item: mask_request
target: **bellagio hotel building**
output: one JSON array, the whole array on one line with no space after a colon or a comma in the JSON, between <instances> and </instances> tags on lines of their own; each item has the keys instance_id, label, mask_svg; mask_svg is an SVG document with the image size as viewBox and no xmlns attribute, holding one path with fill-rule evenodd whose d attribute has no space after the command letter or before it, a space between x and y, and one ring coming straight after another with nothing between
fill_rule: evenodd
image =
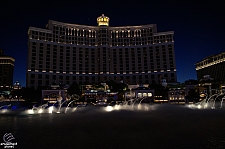
<instances>
[{"instance_id":1,"label":"bellagio hotel building","mask_svg":"<svg viewBox=\"0 0 225 149\"><path fill-rule=\"evenodd\" d=\"M174 50L173 31L161 32L157 32L156 24L143 25L137 26L131 26L113 27L109 26L109 18L103 14L97 20L98 26L91 26L65 23L49 20L47 25L47 29L38 28L34 27L30 27L28 31L28 54L27 77L27 87L48 86L54 82L58 84L67 84L71 85L75 80L78 84L87 83L101 83L110 80L117 82L123 82L129 84L161 83L162 78L166 78L167 82L176 82L176 68Z\"/></svg>"}]
</instances>

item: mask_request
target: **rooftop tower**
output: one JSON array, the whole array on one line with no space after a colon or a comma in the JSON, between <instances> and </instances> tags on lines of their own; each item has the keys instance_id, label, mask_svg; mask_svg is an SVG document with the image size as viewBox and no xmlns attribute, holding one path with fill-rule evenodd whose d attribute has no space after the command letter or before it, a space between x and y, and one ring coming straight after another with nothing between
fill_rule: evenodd
<instances>
[{"instance_id":1,"label":"rooftop tower","mask_svg":"<svg viewBox=\"0 0 225 149\"><path fill-rule=\"evenodd\" d=\"M109 26L109 19L110 21L109 17L108 17L103 14L101 15L103 16L98 17L97 20L98 26Z\"/></svg>"}]
</instances>

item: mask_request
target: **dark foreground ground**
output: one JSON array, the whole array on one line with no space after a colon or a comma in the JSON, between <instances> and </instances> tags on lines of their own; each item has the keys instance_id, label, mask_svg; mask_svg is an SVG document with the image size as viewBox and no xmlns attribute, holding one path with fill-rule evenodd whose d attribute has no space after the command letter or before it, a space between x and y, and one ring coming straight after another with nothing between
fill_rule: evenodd
<instances>
[{"instance_id":1,"label":"dark foreground ground","mask_svg":"<svg viewBox=\"0 0 225 149\"><path fill-rule=\"evenodd\" d=\"M52 148L59 149L63 149L67 148L74 149L135 149L145 149L149 148L153 149L164 148L174 148L201 149L225 148L225 108L219 109L204 109L206 110L190 109L184 106L166 105L156 105L148 111L126 110L121 110L106 112L99 107L95 107L89 106L78 109L75 112L55 114L57 113L48 114L48 113L28 115L29 114L14 114L8 115L0 114L0 144L5 142L1 138L6 133L12 133L15 139L13 141L18 143L14 148L31 149L48 149ZM2 144L0 148L5 148Z\"/></svg>"}]
</instances>

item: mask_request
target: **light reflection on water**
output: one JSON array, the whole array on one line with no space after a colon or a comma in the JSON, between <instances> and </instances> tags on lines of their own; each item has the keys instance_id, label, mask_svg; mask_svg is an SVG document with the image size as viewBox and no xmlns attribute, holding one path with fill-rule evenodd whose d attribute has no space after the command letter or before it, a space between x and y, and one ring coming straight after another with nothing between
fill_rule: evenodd
<instances>
[{"instance_id":1,"label":"light reflection on water","mask_svg":"<svg viewBox=\"0 0 225 149\"><path fill-rule=\"evenodd\" d=\"M7 133L12 133L18 143L18 148L28 148L32 145L32 148L100 148L128 148L207 148L220 148L225 146L225 132L224 125L225 121L224 116L225 109L213 110L209 109L205 110L196 110L175 106L162 106L158 105L152 110L147 111L117 110L109 112L106 112L99 107L93 108L86 107L72 113L62 113L58 114L54 113L32 114L34 115L24 114L0 115L0 137Z\"/></svg>"}]
</instances>

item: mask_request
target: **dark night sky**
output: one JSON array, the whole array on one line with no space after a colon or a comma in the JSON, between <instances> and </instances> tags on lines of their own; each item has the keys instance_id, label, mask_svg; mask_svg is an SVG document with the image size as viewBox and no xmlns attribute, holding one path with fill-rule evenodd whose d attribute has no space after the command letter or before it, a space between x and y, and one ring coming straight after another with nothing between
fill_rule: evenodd
<instances>
[{"instance_id":1,"label":"dark night sky","mask_svg":"<svg viewBox=\"0 0 225 149\"><path fill-rule=\"evenodd\" d=\"M155 0L121 1L113 1L109 0L103 1L98 0L92 1L71 1L65 0L61 1L51 0L31 0L16 1L10 0L0 0L0 46L4 51L6 55L9 55L16 59L14 73L14 83L17 79L24 87L26 80L27 43L27 33L29 26L44 28L49 19L62 22L69 23L89 25L97 25L96 18L103 13L110 18L110 26L142 25L147 24L157 24L158 32L170 31L174 31L175 51L177 70L177 76L179 83L189 79L196 79L195 63L210 55L224 52L225 42L224 30L225 18L225 13L222 0L213 0L209 1L201 0L196 1L192 0Z\"/></svg>"}]
</instances>

